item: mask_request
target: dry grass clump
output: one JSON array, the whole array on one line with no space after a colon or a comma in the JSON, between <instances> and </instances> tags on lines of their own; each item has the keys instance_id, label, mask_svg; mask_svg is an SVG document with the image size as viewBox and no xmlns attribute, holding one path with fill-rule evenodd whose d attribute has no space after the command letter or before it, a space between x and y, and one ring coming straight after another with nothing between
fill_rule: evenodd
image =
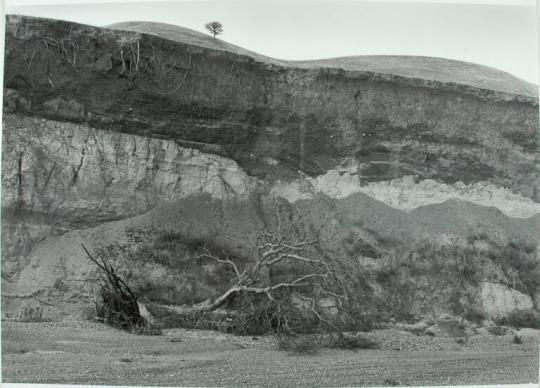
<instances>
[{"instance_id":1,"label":"dry grass clump","mask_svg":"<svg viewBox=\"0 0 540 388\"><path fill-rule=\"evenodd\" d=\"M17 319L22 322L43 322L47 320L44 317L44 313L43 306L38 304L34 304L28 303L21 306L18 314Z\"/></svg>"},{"instance_id":2,"label":"dry grass clump","mask_svg":"<svg viewBox=\"0 0 540 388\"><path fill-rule=\"evenodd\" d=\"M523 343L523 339L517 334L515 334L512 340L513 343L516 344L521 344Z\"/></svg>"}]
</instances>

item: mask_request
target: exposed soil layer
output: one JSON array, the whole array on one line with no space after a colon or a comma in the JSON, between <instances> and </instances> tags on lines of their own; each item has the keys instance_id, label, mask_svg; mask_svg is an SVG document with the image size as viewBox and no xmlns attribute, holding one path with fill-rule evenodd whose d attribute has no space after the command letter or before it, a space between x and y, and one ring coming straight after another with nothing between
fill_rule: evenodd
<instances>
[{"instance_id":1,"label":"exposed soil layer","mask_svg":"<svg viewBox=\"0 0 540 388\"><path fill-rule=\"evenodd\" d=\"M538 99L525 83L504 73L472 65L425 58L404 59L383 57L372 57L356 60L361 71L353 69L350 59L305 64L283 63L137 32L107 29L51 20L11 16L7 24L5 87L18 91L28 103L26 114L67 121L86 122L95 127L186 142L195 148L218 149L238 162L249 174L271 179L293 175L299 170L309 175L319 175L350 157L356 158L359 179L365 182L390 180L405 175L436 179L447 183L489 181L519 192L540 202L538 170L536 163L538 110ZM432 70L426 78L418 78L411 69L419 67L419 60ZM473 84L483 76L487 80L504 80L507 86L495 86L495 81L485 82L485 89ZM440 69L453 69L459 76L451 77ZM268 160L278 162L279 169L268 164ZM380 61L381 73L373 72Z\"/></svg>"}]
</instances>

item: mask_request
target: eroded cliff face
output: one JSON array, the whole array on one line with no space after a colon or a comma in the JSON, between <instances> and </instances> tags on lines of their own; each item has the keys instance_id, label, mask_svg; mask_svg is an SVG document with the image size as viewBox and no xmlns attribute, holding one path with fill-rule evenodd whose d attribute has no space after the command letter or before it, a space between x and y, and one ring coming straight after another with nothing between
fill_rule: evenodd
<instances>
[{"instance_id":1,"label":"eroded cliff face","mask_svg":"<svg viewBox=\"0 0 540 388\"><path fill-rule=\"evenodd\" d=\"M4 252L4 261L19 262L21 255L29 254L32 244L52 234L60 234L66 231L94 226L104 222L128 218L147 212L162 201L172 201L186 198L195 194L208 194L212 197L223 199L230 197L244 199L255 189L255 179L250 177L232 160L190 148L184 148L172 141L99 130L86 126L8 114L4 118L2 165L3 248Z\"/></svg>"},{"instance_id":2,"label":"eroded cliff face","mask_svg":"<svg viewBox=\"0 0 540 388\"><path fill-rule=\"evenodd\" d=\"M23 211L54 215L54 224L60 228L69 229L94 225L104 221L126 218L143 213L155 206L158 201L181 199L193 194L209 193L213 197L222 198L228 196L244 197L252 190L254 181L232 160L190 148L184 148L174 142L149 137L131 136L116 132L97 130L87 126L19 116L7 115L4 119L4 150L2 163L5 172L2 177L2 202L4 207Z\"/></svg>"},{"instance_id":3,"label":"eroded cliff face","mask_svg":"<svg viewBox=\"0 0 540 388\"><path fill-rule=\"evenodd\" d=\"M215 145L219 151L235 160L248 174L266 178L290 180L299 171L314 177L345 163L354 169L360 184L413 176L416 180L433 179L449 184L488 182L540 202L540 185L537 155L538 133L538 98L532 95L523 95L456 84L362 71L346 71L336 68L302 68L257 61L250 57L159 38L148 34L112 30L55 21L11 16L7 22L6 86L18 90L31 104L28 113L62 120L86 122L99 128L184 141L194 148Z\"/></svg>"},{"instance_id":4,"label":"eroded cliff face","mask_svg":"<svg viewBox=\"0 0 540 388\"><path fill-rule=\"evenodd\" d=\"M12 16L7 21L2 158L2 251L3 295L19 299L36 296L79 297L84 288L80 282L92 277L92 269L79 246L81 242L95 251L115 244L132 253L170 234L183 243L209 241L249 261L258 231L276 224L275 201L287 201L282 219L298 213L307 214L315 227L324 220L329 249L382 274L397 256L432 260L410 251L429 240L436 246L430 254L443 260L454 246L484 259L471 286L488 280L510 285L513 280L502 264L489 257L508 248L512 254L534 256L533 267L516 264L520 271L534 273L539 263L537 247L540 237L540 161L538 157L538 97L516 80L516 87L479 88L481 81L459 83L443 80L414 78L403 72L388 70L388 59L384 63L385 72L325 67L253 57L150 35L34 18ZM155 262L128 262L124 265L160 285L160 280L182 295L201 283L184 273ZM538 291L526 277L517 287L537 302ZM421 278L427 300L439 276ZM514 241L524 242L524 252L514 250ZM180 253L187 257L193 252L184 246ZM437 302L444 311L444 292Z\"/></svg>"}]
</instances>

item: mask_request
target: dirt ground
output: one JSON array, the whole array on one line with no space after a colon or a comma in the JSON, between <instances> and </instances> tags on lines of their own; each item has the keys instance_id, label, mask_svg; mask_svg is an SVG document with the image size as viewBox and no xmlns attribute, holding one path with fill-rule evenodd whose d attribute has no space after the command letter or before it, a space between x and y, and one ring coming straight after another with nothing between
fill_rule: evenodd
<instances>
[{"instance_id":1,"label":"dirt ground","mask_svg":"<svg viewBox=\"0 0 540 388\"><path fill-rule=\"evenodd\" d=\"M420 336L398 330L380 330L367 335L381 344L380 349L350 351L346 350L324 349L313 355L299 355L277 350L273 337L240 337L213 332L176 329L167 331L161 336L140 336L126 333L92 322L48 323L27 323L2 321L2 381L12 383L31 383L190 386L251 386L280 387L416 385L447 385L525 383L538 383L539 358L538 337L527 338L520 344L513 343L513 334L498 336L482 334L475 335L464 341L451 338Z\"/></svg>"}]
</instances>

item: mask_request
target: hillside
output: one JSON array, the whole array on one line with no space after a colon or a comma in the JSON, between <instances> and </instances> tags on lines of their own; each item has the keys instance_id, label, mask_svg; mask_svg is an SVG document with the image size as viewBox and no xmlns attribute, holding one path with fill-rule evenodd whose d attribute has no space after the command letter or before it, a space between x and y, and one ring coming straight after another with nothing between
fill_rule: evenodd
<instances>
[{"instance_id":1,"label":"hillside","mask_svg":"<svg viewBox=\"0 0 540 388\"><path fill-rule=\"evenodd\" d=\"M22 301L35 298L47 302L47 314L56 319L78 314L95 284L95 271L79 245L112 255L136 289L156 303L173 305L201 302L215 296L230 281L217 265L201 265L195 258L203 245L228 254L246 266L253 262L259 233L282 228L295 237L320 229L325 236L320 249L356 267L365 287L388 304L379 306L380 319L417 320L427 316L447 313L496 319L523 306L536 312L540 294L535 276L540 270L540 161L538 157L538 100L536 87L505 73L478 65L434 58L387 56L350 57L302 62L281 61L262 56L184 28L153 23L128 22L102 28L61 21L20 16L7 16L2 157L2 281L3 314L15 314ZM484 291L493 289L505 309L496 311ZM267 277L277 279L292 268ZM515 303L505 299L508 292L517 298Z\"/></svg>"},{"instance_id":2,"label":"hillside","mask_svg":"<svg viewBox=\"0 0 540 388\"><path fill-rule=\"evenodd\" d=\"M238 47L220 39L215 39L205 34L184 27L161 23L131 21L109 25L109 28L155 35L163 38L217 50L222 50L251 57L258 61L281 66L303 68L337 68L349 71L357 71L419 79L441 83L448 83L467 86L512 94L534 97L538 97L538 86L496 69L471 63L440 58L414 56L357 56L301 61L291 61L275 59Z\"/></svg>"}]
</instances>

